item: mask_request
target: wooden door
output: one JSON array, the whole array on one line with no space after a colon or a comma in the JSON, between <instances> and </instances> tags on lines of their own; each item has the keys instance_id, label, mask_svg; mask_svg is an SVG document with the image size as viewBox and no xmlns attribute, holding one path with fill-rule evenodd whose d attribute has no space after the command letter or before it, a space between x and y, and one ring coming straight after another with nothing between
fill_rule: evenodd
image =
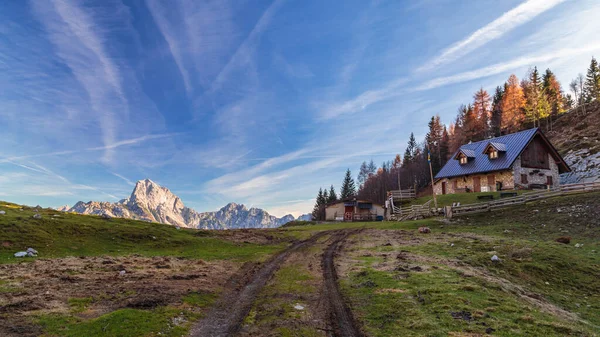
<instances>
[{"instance_id":1,"label":"wooden door","mask_svg":"<svg viewBox=\"0 0 600 337\"><path fill-rule=\"evenodd\" d=\"M446 193L446 182L442 182L442 194L445 195Z\"/></svg>"},{"instance_id":2,"label":"wooden door","mask_svg":"<svg viewBox=\"0 0 600 337\"><path fill-rule=\"evenodd\" d=\"M553 177L551 176L547 176L547 185L551 187L553 187Z\"/></svg>"},{"instance_id":3,"label":"wooden door","mask_svg":"<svg viewBox=\"0 0 600 337\"><path fill-rule=\"evenodd\" d=\"M488 175L487 178L487 184L490 188L492 191L495 187L495 175Z\"/></svg>"},{"instance_id":4,"label":"wooden door","mask_svg":"<svg viewBox=\"0 0 600 337\"><path fill-rule=\"evenodd\" d=\"M345 206L344 220L347 221L351 221L353 220L353 216L354 208L353 206Z\"/></svg>"},{"instance_id":5,"label":"wooden door","mask_svg":"<svg viewBox=\"0 0 600 337\"><path fill-rule=\"evenodd\" d=\"M480 177L476 176L478 177L473 177L473 186L474 192L481 192L481 186Z\"/></svg>"}]
</instances>

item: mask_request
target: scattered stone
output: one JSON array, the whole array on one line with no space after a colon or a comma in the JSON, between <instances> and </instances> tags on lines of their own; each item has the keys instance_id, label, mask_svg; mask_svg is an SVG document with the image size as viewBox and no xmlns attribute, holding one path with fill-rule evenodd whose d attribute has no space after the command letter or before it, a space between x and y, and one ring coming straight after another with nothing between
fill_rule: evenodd
<instances>
[{"instance_id":1,"label":"scattered stone","mask_svg":"<svg viewBox=\"0 0 600 337\"><path fill-rule=\"evenodd\" d=\"M28 256L28 253L24 251L21 251L16 253L15 252L14 257L24 257Z\"/></svg>"},{"instance_id":2,"label":"scattered stone","mask_svg":"<svg viewBox=\"0 0 600 337\"><path fill-rule=\"evenodd\" d=\"M111 219L111 216L105 213L104 213L100 216L104 219Z\"/></svg>"},{"instance_id":3,"label":"scattered stone","mask_svg":"<svg viewBox=\"0 0 600 337\"><path fill-rule=\"evenodd\" d=\"M382 246L392 246L392 244L388 242L389 243L387 243Z\"/></svg>"},{"instance_id":4,"label":"scattered stone","mask_svg":"<svg viewBox=\"0 0 600 337\"><path fill-rule=\"evenodd\" d=\"M154 240L158 239L154 236L152 236L152 239Z\"/></svg>"},{"instance_id":5,"label":"scattered stone","mask_svg":"<svg viewBox=\"0 0 600 337\"><path fill-rule=\"evenodd\" d=\"M494 332L496 330L490 327L489 327L485 330L486 334L490 334Z\"/></svg>"},{"instance_id":6,"label":"scattered stone","mask_svg":"<svg viewBox=\"0 0 600 337\"><path fill-rule=\"evenodd\" d=\"M575 248L579 248L583 247L583 244L577 243L575 246Z\"/></svg>"},{"instance_id":7,"label":"scattered stone","mask_svg":"<svg viewBox=\"0 0 600 337\"><path fill-rule=\"evenodd\" d=\"M37 257L38 251L32 248L29 248L25 251L21 251L14 254L15 257Z\"/></svg>"},{"instance_id":8,"label":"scattered stone","mask_svg":"<svg viewBox=\"0 0 600 337\"><path fill-rule=\"evenodd\" d=\"M419 233L423 233L428 234L426 233L431 233L431 229L428 227L419 227L418 230Z\"/></svg>"},{"instance_id":9,"label":"scattered stone","mask_svg":"<svg viewBox=\"0 0 600 337\"><path fill-rule=\"evenodd\" d=\"M454 247L454 243L452 243L451 242L450 247Z\"/></svg>"},{"instance_id":10,"label":"scattered stone","mask_svg":"<svg viewBox=\"0 0 600 337\"><path fill-rule=\"evenodd\" d=\"M549 282L545 282L546 285L550 285L550 283Z\"/></svg>"},{"instance_id":11,"label":"scattered stone","mask_svg":"<svg viewBox=\"0 0 600 337\"><path fill-rule=\"evenodd\" d=\"M300 304L296 304L292 307L294 307L294 309L299 310L303 310L306 308L302 305Z\"/></svg>"},{"instance_id":12,"label":"scattered stone","mask_svg":"<svg viewBox=\"0 0 600 337\"><path fill-rule=\"evenodd\" d=\"M491 257L491 261L494 262L500 262L500 258L496 255L494 255Z\"/></svg>"},{"instance_id":13,"label":"scattered stone","mask_svg":"<svg viewBox=\"0 0 600 337\"><path fill-rule=\"evenodd\" d=\"M174 227L178 230L182 229L178 226L176 226Z\"/></svg>"},{"instance_id":14,"label":"scattered stone","mask_svg":"<svg viewBox=\"0 0 600 337\"><path fill-rule=\"evenodd\" d=\"M127 273L126 272L125 270L121 270L119 273L119 276L123 276Z\"/></svg>"},{"instance_id":15,"label":"scattered stone","mask_svg":"<svg viewBox=\"0 0 600 337\"><path fill-rule=\"evenodd\" d=\"M41 219L42 218L41 214L34 214L32 217L35 219Z\"/></svg>"},{"instance_id":16,"label":"scattered stone","mask_svg":"<svg viewBox=\"0 0 600 337\"><path fill-rule=\"evenodd\" d=\"M503 233L511 233L511 231L507 229L503 231L505 232Z\"/></svg>"},{"instance_id":17,"label":"scattered stone","mask_svg":"<svg viewBox=\"0 0 600 337\"><path fill-rule=\"evenodd\" d=\"M571 237L567 236L562 236L564 237L560 237L555 240L557 242L565 244L569 244L571 240Z\"/></svg>"},{"instance_id":18,"label":"scattered stone","mask_svg":"<svg viewBox=\"0 0 600 337\"><path fill-rule=\"evenodd\" d=\"M57 214L55 214L54 213L53 217L57 218L61 216Z\"/></svg>"},{"instance_id":19,"label":"scattered stone","mask_svg":"<svg viewBox=\"0 0 600 337\"><path fill-rule=\"evenodd\" d=\"M468 321L472 320L472 315L470 312L464 311L460 311L458 312L450 312L451 316L455 319L462 319L466 321Z\"/></svg>"},{"instance_id":20,"label":"scattered stone","mask_svg":"<svg viewBox=\"0 0 600 337\"><path fill-rule=\"evenodd\" d=\"M4 215L7 213L4 211L0 211L0 215Z\"/></svg>"},{"instance_id":21,"label":"scattered stone","mask_svg":"<svg viewBox=\"0 0 600 337\"><path fill-rule=\"evenodd\" d=\"M38 251L32 248L28 248L27 251L27 253L37 255L38 253Z\"/></svg>"}]
</instances>

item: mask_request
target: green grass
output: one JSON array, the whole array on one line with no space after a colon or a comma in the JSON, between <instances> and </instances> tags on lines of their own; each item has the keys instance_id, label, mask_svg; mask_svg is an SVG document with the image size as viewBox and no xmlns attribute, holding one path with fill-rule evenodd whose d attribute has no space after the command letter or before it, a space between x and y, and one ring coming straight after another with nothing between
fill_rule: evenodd
<instances>
[{"instance_id":1,"label":"green grass","mask_svg":"<svg viewBox=\"0 0 600 337\"><path fill-rule=\"evenodd\" d=\"M486 199L481 200L476 197L483 195L493 195L495 200L500 199L500 192L480 192L474 193L464 193L450 194L440 195L436 196L438 204L438 207L451 206L454 202L459 202L463 205L491 201ZM421 205L434 198L430 195L428 196L420 197L402 205L402 207L414 205ZM528 191L522 190L509 190L501 192L515 192L519 194L524 193Z\"/></svg>"},{"instance_id":2,"label":"green grass","mask_svg":"<svg viewBox=\"0 0 600 337\"><path fill-rule=\"evenodd\" d=\"M68 301L70 308L71 306L71 311L74 313L80 313L86 310L88 306L94 302L94 298L92 297L86 297L84 298L70 298Z\"/></svg>"},{"instance_id":3,"label":"green grass","mask_svg":"<svg viewBox=\"0 0 600 337\"><path fill-rule=\"evenodd\" d=\"M192 292L183 297L183 302L191 306L198 308L209 307L214 303L217 298L217 294L209 292Z\"/></svg>"},{"instance_id":4,"label":"green grass","mask_svg":"<svg viewBox=\"0 0 600 337\"><path fill-rule=\"evenodd\" d=\"M368 330L375 336L446 335L452 332L484 333L489 326L497 336L532 335L563 336L598 335L600 331L600 226L600 192L548 199L495 212L460 217L449 223L433 219L415 222L387 223L380 225L362 224L374 228L407 231L406 236L423 239L422 243L391 247L387 246L377 247L374 251L394 256L401 251L427 258L413 263L431 267L424 272L408 272L376 270L375 266L385 262L380 256L357 256L354 263L364 271L352 274L342 281L344 293L351 298ZM482 276L505 279L511 284L519 286L548 302L577 315L588 323L567 321L542 311L510 292L506 291ZM481 316L476 323L453 319L450 312L467 311ZM481 271L481 276L465 276L460 266ZM432 229L432 235L417 234L417 228L425 225ZM555 242L560 235L573 237L570 245ZM495 254L503 260L496 265L490 259ZM402 289L403 292L381 292L382 289ZM419 292L425 300L424 304L418 301ZM576 248L574 243L583 243L584 247Z\"/></svg>"},{"instance_id":5,"label":"green grass","mask_svg":"<svg viewBox=\"0 0 600 337\"><path fill-rule=\"evenodd\" d=\"M46 315L39 318L39 322L44 328L46 332L43 336L82 337L98 336L113 337L125 337L154 336L159 334L162 336L179 336L186 335L189 327L190 321L198 317L184 310L183 314L187 323L177 326L172 323L173 318L181 315L182 310L174 308L158 308L153 310L121 309L112 312L95 319L85 320L70 316L54 315Z\"/></svg>"},{"instance_id":6,"label":"green grass","mask_svg":"<svg viewBox=\"0 0 600 337\"><path fill-rule=\"evenodd\" d=\"M276 251L281 249L284 245L261 245L249 243L237 243L221 239L219 233L188 229L177 230L174 226L117 218L105 219L95 216L68 214L46 209L39 211L43 219L32 219L35 212L31 209L18 210L20 206L0 201L0 210L4 210L8 214L0 216L0 245L0 263L34 260L34 258L14 258L13 253L32 247L38 250L40 258L55 258L71 256L125 255L134 254L145 256L174 256L206 260L227 259L243 261L264 259Z\"/></svg>"},{"instance_id":7,"label":"green grass","mask_svg":"<svg viewBox=\"0 0 600 337\"><path fill-rule=\"evenodd\" d=\"M527 305L520 299L503 291L494 285L472 277L468 278L452 269L440 266L425 272L414 272L405 278L399 277L393 273L375 270L368 268L361 272L352 274L350 278L342 281L342 290L351 300L358 316L371 336L443 336L453 333L462 333L485 334L487 330L497 336L558 336L571 335L575 336L591 332L580 326L576 327L569 322L558 320L553 315L539 311ZM451 313L468 312L471 319L455 319Z\"/></svg>"}]
</instances>

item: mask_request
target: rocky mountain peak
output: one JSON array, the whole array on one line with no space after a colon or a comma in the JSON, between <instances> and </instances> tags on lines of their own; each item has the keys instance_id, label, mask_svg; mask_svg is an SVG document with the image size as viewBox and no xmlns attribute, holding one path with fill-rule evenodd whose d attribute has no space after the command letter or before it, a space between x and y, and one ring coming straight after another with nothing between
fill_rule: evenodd
<instances>
[{"instance_id":1,"label":"rocky mountain peak","mask_svg":"<svg viewBox=\"0 0 600 337\"><path fill-rule=\"evenodd\" d=\"M269 215L266 211L256 208L247 209L245 205L232 202L215 212L209 212L199 213L192 209L185 206L179 197L174 194L167 188L161 186L149 179L138 180L129 198L115 203L101 202L95 202L91 201L87 203L81 202L76 203L69 211L84 214L107 215L113 217L120 217L164 223L184 227L211 229L244 228L270 228L280 226L295 219L290 215L280 218Z\"/></svg>"}]
</instances>

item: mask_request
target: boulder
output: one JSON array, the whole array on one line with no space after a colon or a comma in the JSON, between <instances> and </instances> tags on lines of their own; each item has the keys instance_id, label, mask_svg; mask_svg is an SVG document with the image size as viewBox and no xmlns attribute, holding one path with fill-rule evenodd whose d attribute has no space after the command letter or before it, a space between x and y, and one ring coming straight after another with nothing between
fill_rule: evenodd
<instances>
[{"instance_id":1,"label":"boulder","mask_svg":"<svg viewBox=\"0 0 600 337\"><path fill-rule=\"evenodd\" d=\"M571 237L567 236L562 236L564 237L560 237L555 240L557 242L565 244L569 244L571 240Z\"/></svg>"},{"instance_id":2,"label":"boulder","mask_svg":"<svg viewBox=\"0 0 600 337\"><path fill-rule=\"evenodd\" d=\"M419 227L418 231L419 233L423 233L428 234L426 233L431 233L431 229L428 227Z\"/></svg>"},{"instance_id":3,"label":"boulder","mask_svg":"<svg viewBox=\"0 0 600 337\"><path fill-rule=\"evenodd\" d=\"M0 215L4 215L7 213L4 211L0 211Z\"/></svg>"},{"instance_id":4,"label":"boulder","mask_svg":"<svg viewBox=\"0 0 600 337\"><path fill-rule=\"evenodd\" d=\"M35 219L41 219L42 218L41 214L34 214L32 217Z\"/></svg>"},{"instance_id":5,"label":"boulder","mask_svg":"<svg viewBox=\"0 0 600 337\"><path fill-rule=\"evenodd\" d=\"M28 248L26 252L30 254L32 254L37 255L38 253L38 251L30 247L31 248Z\"/></svg>"},{"instance_id":6,"label":"boulder","mask_svg":"<svg viewBox=\"0 0 600 337\"><path fill-rule=\"evenodd\" d=\"M500 260L498 256L496 255L494 255L491 257L491 261L494 262L500 262Z\"/></svg>"}]
</instances>

